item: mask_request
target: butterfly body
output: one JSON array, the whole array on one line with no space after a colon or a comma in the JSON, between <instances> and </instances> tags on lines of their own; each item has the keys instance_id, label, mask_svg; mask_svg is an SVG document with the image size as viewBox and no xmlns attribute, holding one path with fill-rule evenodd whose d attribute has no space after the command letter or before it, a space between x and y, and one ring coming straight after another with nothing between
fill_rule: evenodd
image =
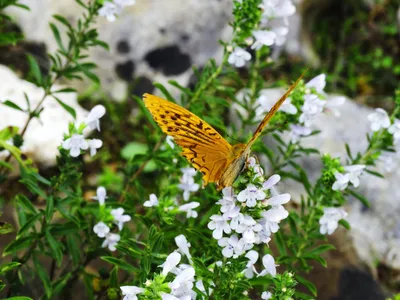
<instances>
[{"instance_id":1,"label":"butterfly body","mask_svg":"<svg viewBox=\"0 0 400 300\"><path fill-rule=\"evenodd\" d=\"M203 120L184 108L174 103L150 94L144 94L143 99L146 106L161 129L164 133L173 137L175 142L183 149L181 155L184 157L198 170L203 174L203 186L206 186L209 182L213 182L217 183L217 189L220 190L227 186L231 186L244 167L251 150L251 146L261 134L263 129L301 79L301 76L274 105L261 122L255 131L251 140L246 144L240 144L230 145L216 130Z\"/></svg>"}]
</instances>

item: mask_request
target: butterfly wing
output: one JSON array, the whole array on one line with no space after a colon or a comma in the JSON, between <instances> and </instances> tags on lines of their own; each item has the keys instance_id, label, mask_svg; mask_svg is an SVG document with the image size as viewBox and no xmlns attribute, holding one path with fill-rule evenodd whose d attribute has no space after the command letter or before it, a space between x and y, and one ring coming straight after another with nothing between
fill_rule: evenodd
<instances>
[{"instance_id":1,"label":"butterfly wing","mask_svg":"<svg viewBox=\"0 0 400 300\"><path fill-rule=\"evenodd\" d=\"M174 103L150 94L144 94L143 98L145 106L147 107L155 120L165 134L172 136L177 144L182 147L182 155L198 170L203 174L204 186L209 182L217 182L226 168L232 162L232 146L214 129L207 123L189 111Z\"/></svg>"}]
</instances>

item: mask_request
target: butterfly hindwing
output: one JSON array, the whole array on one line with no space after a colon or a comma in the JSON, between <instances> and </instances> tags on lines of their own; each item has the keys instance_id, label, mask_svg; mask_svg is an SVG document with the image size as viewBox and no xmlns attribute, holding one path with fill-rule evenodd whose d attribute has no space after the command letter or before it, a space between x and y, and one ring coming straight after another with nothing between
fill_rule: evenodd
<instances>
[{"instance_id":1,"label":"butterfly hindwing","mask_svg":"<svg viewBox=\"0 0 400 300\"><path fill-rule=\"evenodd\" d=\"M174 103L150 94L145 94L143 99L146 107L149 109L154 119L165 134L172 136L177 144L182 147L182 151L181 155L188 159L191 164L203 174L204 184L218 181L224 171L231 160L232 147L218 132L207 123L189 111Z\"/></svg>"}]
</instances>

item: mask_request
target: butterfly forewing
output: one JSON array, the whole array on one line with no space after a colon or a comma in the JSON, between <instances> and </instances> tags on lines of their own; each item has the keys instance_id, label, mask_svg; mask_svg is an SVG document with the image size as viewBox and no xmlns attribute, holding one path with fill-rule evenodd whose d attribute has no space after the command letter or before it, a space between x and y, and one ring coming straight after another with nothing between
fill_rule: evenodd
<instances>
[{"instance_id":1,"label":"butterfly forewing","mask_svg":"<svg viewBox=\"0 0 400 300\"><path fill-rule=\"evenodd\" d=\"M190 161L195 168L202 172L203 176L204 184L218 181L223 172L233 159L232 156L232 147L220 134L207 123L189 111L178 105L153 95L145 94L143 99L146 107L149 109L154 119L165 134L172 136L177 144L182 147L182 155Z\"/></svg>"}]
</instances>

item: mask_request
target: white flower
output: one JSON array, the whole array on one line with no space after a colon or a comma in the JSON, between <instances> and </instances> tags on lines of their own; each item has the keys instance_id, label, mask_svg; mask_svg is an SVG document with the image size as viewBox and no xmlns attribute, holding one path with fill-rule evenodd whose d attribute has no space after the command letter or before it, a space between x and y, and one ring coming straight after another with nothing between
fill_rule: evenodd
<instances>
[{"instance_id":1,"label":"white flower","mask_svg":"<svg viewBox=\"0 0 400 300\"><path fill-rule=\"evenodd\" d=\"M143 293L144 291L144 289L136 286L121 286L120 288L123 296L124 296L123 300L136 300L138 299L137 294Z\"/></svg>"},{"instance_id":2,"label":"white flower","mask_svg":"<svg viewBox=\"0 0 400 300\"><path fill-rule=\"evenodd\" d=\"M265 203L272 206L273 207L277 207L282 205L285 204L290 201L291 197L290 194L286 193L282 194L275 195L265 201Z\"/></svg>"},{"instance_id":3,"label":"white flower","mask_svg":"<svg viewBox=\"0 0 400 300\"><path fill-rule=\"evenodd\" d=\"M261 200L265 199L266 195L263 191L252 184L249 184L246 189L242 191L238 194L237 199L240 202L246 202L246 206L248 207L252 207L256 206L257 202L257 200Z\"/></svg>"},{"instance_id":4,"label":"white flower","mask_svg":"<svg viewBox=\"0 0 400 300\"><path fill-rule=\"evenodd\" d=\"M143 205L146 207L151 207L160 205L159 204L159 202L156 195L153 192L152 195L151 193L149 197L150 199L146 201L145 201Z\"/></svg>"},{"instance_id":5,"label":"white flower","mask_svg":"<svg viewBox=\"0 0 400 300\"><path fill-rule=\"evenodd\" d=\"M108 233L105 238L107 238L103 241L102 246L103 248L108 246L108 249L111 251L115 251L116 249L115 245L116 246L120 239L121 238L119 234L109 233Z\"/></svg>"},{"instance_id":6,"label":"white flower","mask_svg":"<svg viewBox=\"0 0 400 300\"><path fill-rule=\"evenodd\" d=\"M97 234L98 237L103 238L110 232L110 228L103 222L99 222L93 227L93 231Z\"/></svg>"},{"instance_id":7,"label":"white flower","mask_svg":"<svg viewBox=\"0 0 400 300\"><path fill-rule=\"evenodd\" d=\"M304 103L302 107L302 114L301 114L299 119L300 123L303 123L306 127L310 127L313 117L322 112L327 101L323 101L319 99L317 95L312 94L308 94L304 96Z\"/></svg>"},{"instance_id":8,"label":"white flower","mask_svg":"<svg viewBox=\"0 0 400 300\"><path fill-rule=\"evenodd\" d=\"M106 1L104 4L100 9L99 11L99 15L102 16L106 17L109 22L113 22L116 20L116 16L120 14L121 12L121 8L114 3Z\"/></svg>"},{"instance_id":9,"label":"white flower","mask_svg":"<svg viewBox=\"0 0 400 300\"><path fill-rule=\"evenodd\" d=\"M399 119L395 119L394 122L394 124L389 127L388 132L392 134L393 134L393 139L394 143L398 143L400 140L400 121Z\"/></svg>"},{"instance_id":10,"label":"white flower","mask_svg":"<svg viewBox=\"0 0 400 300\"><path fill-rule=\"evenodd\" d=\"M325 110L332 113L335 117L340 117L341 113L339 109L338 108L343 105L346 100L346 98L342 96L335 96L337 97L329 98L325 105Z\"/></svg>"},{"instance_id":11,"label":"white flower","mask_svg":"<svg viewBox=\"0 0 400 300\"><path fill-rule=\"evenodd\" d=\"M248 62L251 58L251 54L245 50L240 47L235 47L235 48L228 58L228 61L229 63L234 65L239 68L244 66L247 60Z\"/></svg>"},{"instance_id":12,"label":"white flower","mask_svg":"<svg viewBox=\"0 0 400 300\"><path fill-rule=\"evenodd\" d=\"M168 135L166 138L166 143L172 148L170 149L174 149L175 146L174 139L173 137Z\"/></svg>"},{"instance_id":13,"label":"white flower","mask_svg":"<svg viewBox=\"0 0 400 300\"><path fill-rule=\"evenodd\" d=\"M263 15L268 18L274 18L287 17L292 15L296 12L296 8L293 4L291 0L263 0L262 4L260 6L263 10Z\"/></svg>"},{"instance_id":14,"label":"white flower","mask_svg":"<svg viewBox=\"0 0 400 300\"><path fill-rule=\"evenodd\" d=\"M272 298L272 293L267 291L266 291L262 293L261 298L261 299L266 300L267 300L271 298Z\"/></svg>"},{"instance_id":15,"label":"white flower","mask_svg":"<svg viewBox=\"0 0 400 300\"><path fill-rule=\"evenodd\" d=\"M280 175L276 174L275 174L271 176L263 183L263 189L267 190L271 190L280 180L281 179Z\"/></svg>"},{"instance_id":16,"label":"white flower","mask_svg":"<svg viewBox=\"0 0 400 300\"><path fill-rule=\"evenodd\" d=\"M283 26L278 26L280 27L276 27L272 28L272 30L275 34L276 36L275 40L275 44L278 46L282 46L286 41L286 37L289 31L289 29L288 28Z\"/></svg>"},{"instance_id":17,"label":"white flower","mask_svg":"<svg viewBox=\"0 0 400 300\"><path fill-rule=\"evenodd\" d=\"M189 218L197 218L198 214L197 212L192 209L199 207L198 206L201 204L198 202L191 202L186 204L185 204L179 207L179 210L187 213L186 217Z\"/></svg>"},{"instance_id":18,"label":"white flower","mask_svg":"<svg viewBox=\"0 0 400 300\"><path fill-rule=\"evenodd\" d=\"M251 244L247 243L242 239L239 240L237 235L235 234L234 234L228 238L225 237L218 240L218 244L220 247L224 247L222 251L223 256L229 258L231 257L236 258L241 255L247 250L251 248L252 246Z\"/></svg>"},{"instance_id":19,"label":"white flower","mask_svg":"<svg viewBox=\"0 0 400 300\"><path fill-rule=\"evenodd\" d=\"M85 140L83 135L78 134L74 134L69 138L67 139L63 142L62 147L67 150L70 150L70 154L72 157L76 157L80 155L80 151L83 150L87 150L89 146L88 142Z\"/></svg>"},{"instance_id":20,"label":"white flower","mask_svg":"<svg viewBox=\"0 0 400 300\"><path fill-rule=\"evenodd\" d=\"M178 245L179 250L182 254L186 255L186 256L190 262L191 260L191 256L189 251L190 245L187 240L185 236L184 235L180 235L176 237L175 236L175 240L177 247Z\"/></svg>"},{"instance_id":21,"label":"white flower","mask_svg":"<svg viewBox=\"0 0 400 300\"><path fill-rule=\"evenodd\" d=\"M385 172L390 173L398 169L399 161L399 160L394 153L390 152L384 152L379 156L378 160L380 164L381 165L379 166L383 168Z\"/></svg>"},{"instance_id":22,"label":"white flower","mask_svg":"<svg viewBox=\"0 0 400 300\"><path fill-rule=\"evenodd\" d=\"M324 74L320 74L309 81L305 86L308 88L313 88L317 91L316 92L321 94L325 92L323 91L326 85L326 75Z\"/></svg>"},{"instance_id":23,"label":"white flower","mask_svg":"<svg viewBox=\"0 0 400 300\"><path fill-rule=\"evenodd\" d=\"M266 30L253 30L253 32L252 33L256 40L252 46L251 45L251 49L259 50L263 45L268 46L270 46L274 44L274 41L276 37L276 34L273 32Z\"/></svg>"},{"instance_id":24,"label":"white flower","mask_svg":"<svg viewBox=\"0 0 400 300\"><path fill-rule=\"evenodd\" d=\"M334 175L336 179L336 180L332 186L332 189L335 191L341 190L341 191L347 188L349 180L350 180L349 174L344 174L337 172Z\"/></svg>"},{"instance_id":25,"label":"white flower","mask_svg":"<svg viewBox=\"0 0 400 300\"><path fill-rule=\"evenodd\" d=\"M119 208L111 210L111 214L114 218L113 222L118 225L119 230L122 230L123 226L124 223L130 221L131 219L132 218L128 215L123 215L124 211L124 209L122 208Z\"/></svg>"},{"instance_id":26,"label":"white flower","mask_svg":"<svg viewBox=\"0 0 400 300\"><path fill-rule=\"evenodd\" d=\"M181 183L178 186L179 189L183 190L183 197L185 201L189 200L190 194L190 192L194 192L198 191L200 186L196 183L194 182L194 178L189 175L189 174L184 172L184 173L180 180ZM191 169L193 168L188 168Z\"/></svg>"},{"instance_id":27,"label":"white flower","mask_svg":"<svg viewBox=\"0 0 400 300\"><path fill-rule=\"evenodd\" d=\"M225 218L223 216L219 215L213 215L210 217L211 221L207 225L210 230L213 230L213 238L218 240L222 238L223 232L227 233L225 234L230 234L231 232L231 228L229 224Z\"/></svg>"},{"instance_id":28,"label":"white flower","mask_svg":"<svg viewBox=\"0 0 400 300\"><path fill-rule=\"evenodd\" d=\"M230 227L232 230L236 230L239 225L242 221L244 217L242 213L240 213L240 207L236 206L235 207L231 209L223 214L224 219L229 220L230 220Z\"/></svg>"},{"instance_id":29,"label":"white flower","mask_svg":"<svg viewBox=\"0 0 400 300\"><path fill-rule=\"evenodd\" d=\"M90 129L97 129L99 132L100 130L100 123L99 119L104 116L106 111L104 106L102 105L96 105L89 113L87 117L85 122ZM106 2L105 5L108 3L110 2Z\"/></svg>"},{"instance_id":30,"label":"white flower","mask_svg":"<svg viewBox=\"0 0 400 300\"><path fill-rule=\"evenodd\" d=\"M354 187L358 187L359 185L359 178L362 174L366 166L358 164L359 165L354 165L346 166L344 167L345 171L347 171L349 175L349 180L353 185Z\"/></svg>"},{"instance_id":31,"label":"white flower","mask_svg":"<svg viewBox=\"0 0 400 300\"><path fill-rule=\"evenodd\" d=\"M173 290L175 290L181 287L181 285L186 285L189 283L193 288L193 284L192 282L194 278L195 272L194 268L193 267L189 267L181 272L169 285L169 287ZM177 292L175 291L171 292L174 294Z\"/></svg>"},{"instance_id":32,"label":"white flower","mask_svg":"<svg viewBox=\"0 0 400 300\"><path fill-rule=\"evenodd\" d=\"M311 134L312 132L313 131L309 128L299 125L294 124L290 124L291 131L290 134L290 138L292 143L296 143L300 140L301 136L307 136Z\"/></svg>"},{"instance_id":33,"label":"white flower","mask_svg":"<svg viewBox=\"0 0 400 300\"><path fill-rule=\"evenodd\" d=\"M123 8L123 7L127 6L131 6L135 4L136 0L114 0L114 3L118 6Z\"/></svg>"},{"instance_id":34,"label":"white flower","mask_svg":"<svg viewBox=\"0 0 400 300\"><path fill-rule=\"evenodd\" d=\"M338 221L346 217L347 213L342 209L333 207L327 207L329 208L324 208L324 213L322 217L320 218L319 222L321 226L320 227L320 233L322 234L326 234L330 235L331 234L335 231L338 226Z\"/></svg>"},{"instance_id":35,"label":"white flower","mask_svg":"<svg viewBox=\"0 0 400 300\"><path fill-rule=\"evenodd\" d=\"M257 98L256 103L256 105L258 105L256 109L256 113L257 119L262 119L267 112L269 112L275 103L275 100L270 97L267 97L263 91L265 90L261 90L260 93L261 95ZM291 98L287 98L279 109L278 111L281 111L290 114L295 114L297 113L297 109L291 102Z\"/></svg>"},{"instance_id":36,"label":"white flower","mask_svg":"<svg viewBox=\"0 0 400 300\"><path fill-rule=\"evenodd\" d=\"M87 140L90 151L90 155L93 156L97 153L97 149L101 147L102 147L103 143L101 140L97 139L90 139L92 140Z\"/></svg>"},{"instance_id":37,"label":"white flower","mask_svg":"<svg viewBox=\"0 0 400 300\"><path fill-rule=\"evenodd\" d=\"M389 128L391 124L390 119L386 111L381 108L376 108L374 113L369 114L367 119L371 122L370 126L371 130L375 132L378 131L383 128Z\"/></svg>"},{"instance_id":38,"label":"white flower","mask_svg":"<svg viewBox=\"0 0 400 300\"><path fill-rule=\"evenodd\" d=\"M183 172L182 181L186 181L188 178L193 177L196 175L196 170L194 168L188 167L186 168L181 168L181 170L182 174Z\"/></svg>"},{"instance_id":39,"label":"white flower","mask_svg":"<svg viewBox=\"0 0 400 300\"><path fill-rule=\"evenodd\" d=\"M236 230L237 233L242 233L243 238L246 243L254 243L256 240L256 233L261 231L263 229L262 228L261 224L257 223L251 216L245 215L242 221L239 225Z\"/></svg>"},{"instance_id":40,"label":"white flower","mask_svg":"<svg viewBox=\"0 0 400 300\"><path fill-rule=\"evenodd\" d=\"M234 192L232 187L226 187L222 190L223 198L217 201L216 203L220 205L221 205L220 211L223 213L224 213L234 208L235 206L235 201L236 203Z\"/></svg>"},{"instance_id":41,"label":"white flower","mask_svg":"<svg viewBox=\"0 0 400 300\"><path fill-rule=\"evenodd\" d=\"M262 229L261 231L257 233L256 238L255 244L260 244L262 243L267 244L270 242L271 238L271 231L266 229L266 223L269 222L264 220L266 219L261 219L259 222L260 225L264 227ZM278 227L279 230L279 225L277 225ZM274 224L276 224L275 222Z\"/></svg>"},{"instance_id":42,"label":"white flower","mask_svg":"<svg viewBox=\"0 0 400 300\"><path fill-rule=\"evenodd\" d=\"M247 252L245 256L247 258L249 258L249 260L246 266L246 269L243 271L245 276L250 279L254 277L255 268L254 265L257 261L259 256L258 252L254 250L250 250L252 251Z\"/></svg>"},{"instance_id":43,"label":"white flower","mask_svg":"<svg viewBox=\"0 0 400 300\"><path fill-rule=\"evenodd\" d=\"M288 211L286 211L282 205L276 205L278 206L274 206L268 210L266 211L264 211L260 214L268 221L274 223L278 223L289 215Z\"/></svg>"},{"instance_id":44,"label":"white flower","mask_svg":"<svg viewBox=\"0 0 400 300\"><path fill-rule=\"evenodd\" d=\"M174 268L178 265L181 259L181 254L180 254L177 252L172 252L166 259L166 261L159 267L163 267L161 274L165 276Z\"/></svg>"},{"instance_id":45,"label":"white flower","mask_svg":"<svg viewBox=\"0 0 400 300\"><path fill-rule=\"evenodd\" d=\"M97 188L96 192L96 196L93 196L92 199L99 201L99 205L104 205L106 199L108 198L106 194L106 189L102 186L101 186Z\"/></svg>"},{"instance_id":46,"label":"white flower","mask_svg":"<svg viewBox=\"0 0 400 300\"><path fill-rule=\"evenodd\" d=\"M260 276L264 276L268 274L272 275L272 277L275 277L276 275L276 266L274 258L270 254L266 254L262 259L263 265L265 269L258 274L258 278Z\"/></svg>"}]
</instances>

